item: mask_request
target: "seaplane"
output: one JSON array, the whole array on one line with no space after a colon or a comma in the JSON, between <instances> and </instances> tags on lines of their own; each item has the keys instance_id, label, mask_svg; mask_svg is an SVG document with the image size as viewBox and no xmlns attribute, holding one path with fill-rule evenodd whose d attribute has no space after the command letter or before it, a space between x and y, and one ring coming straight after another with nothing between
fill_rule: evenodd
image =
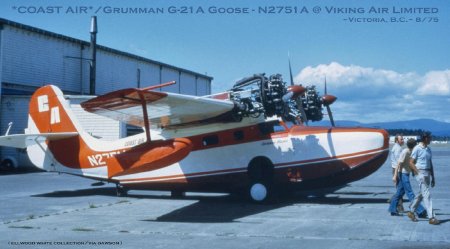
<instances>
[{"instance_id":1,"label":"seaplane","mask_svg":"<svg viewBox=\"0 0 450 249\"><path fill-rule=\"evenodd\" d=\"M81 105L86 111L143 128L142 133L112 141L105 141L94 137L83 129L68 104L61 90L53 85L45 85L34 92L29 103L28 126L23 134L7 135L0 137L0 145L26 149L32 163L45 171L65 173L115 184L118 196L126 196L129 190L157 190L170 191L174 197L189 192L203 192L240 193L246 195L256 202L264 202L282 193L300 190L312 190L341 186L368 176L377 170L385 161L388 155L388 135L385 130L359 127L335 127L330 105L336 100L335 96L326 94L321 96L314 85L306 86L294 84L291 71L291 83L287 84L278 73L273 75L258 74L238 80L228 92L199 97L155 90L177 82L171 82L145 88L129 88L115 91L84 101ZM323 120L325 106L331 126L309 126L309 122Z\"/></svg>"}]
</instances>

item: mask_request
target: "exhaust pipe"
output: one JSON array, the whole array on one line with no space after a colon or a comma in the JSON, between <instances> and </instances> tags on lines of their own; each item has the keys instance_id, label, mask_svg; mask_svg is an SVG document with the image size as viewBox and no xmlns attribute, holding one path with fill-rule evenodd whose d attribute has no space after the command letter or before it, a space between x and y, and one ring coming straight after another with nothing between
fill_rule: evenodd
<instances>
[{"instance_id":1,"label":"exhaust pipe","mask_svg":"<svg viewBox=\"0 0 450 249\"><path fill-rule=\"evenodd\" d=\"M90 69L90 95L95 95L96 81L96 46L97 26L97 18L96 16L92 16L91 20L90 39L90 50L91 54Z\"/></svg>"}]
</instances>

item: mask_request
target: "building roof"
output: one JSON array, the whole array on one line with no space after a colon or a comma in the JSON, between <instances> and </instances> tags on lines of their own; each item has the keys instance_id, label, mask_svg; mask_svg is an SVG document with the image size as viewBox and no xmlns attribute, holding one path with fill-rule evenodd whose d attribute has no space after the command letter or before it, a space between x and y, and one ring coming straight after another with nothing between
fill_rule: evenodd
<instances>
[{"instance_id":1,"label":"building roof","mask_svg":"<svg viewBox=\"0 0 450 249\"><path fill-rule=\"evenodd\" d=\"M7 25L21 29L55 38L75 43L89 47L90 42L78 39L60 34L48 31L31 26L12 21L4 18L0 18L0 30L3 29L3 25ZM210 80L213 80L213 77L195 72L185 69L168 64L150 59L140 56L115 49L100 45L97 45L97 48L102 50L134 59L155 64L176 70L182 72L190 74Z\"/></svg>"}]
</instances>

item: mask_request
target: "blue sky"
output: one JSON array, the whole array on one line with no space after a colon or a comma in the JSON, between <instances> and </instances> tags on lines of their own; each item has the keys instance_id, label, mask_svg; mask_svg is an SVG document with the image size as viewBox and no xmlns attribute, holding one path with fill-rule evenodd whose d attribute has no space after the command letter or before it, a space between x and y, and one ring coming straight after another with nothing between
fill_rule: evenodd
<instances>
[{"instance_id":1,"label":"blue sky","mask_svg":"<svg viewBox=\"0 0 450 249\"><path fill-rule=\"evenodd\" d=\"M314 1L310 0L276 1L195 1L191 0L177 1L82 1L47 1L3 0L0 9L0 17L84 40L89 40L90 16L97 15L99 26L98 43L103 45L213 76L213 93L230 88L237 79L257 73L282 73L288 81L288 69L287 56L290 52L296 83L315 84L321 89L326 74L330 92L339 98L333 107L336 119L365 122L405 120L419 118L430 118L450 122L450 112L447 108L450 104L450 5L445 1ZM139 14L109 13L112 8L137 8L164 8L164 14ZM285 13L265 14L257 12L266 6L280 6L301 9L305 8L308 13L289 14ZM249 14L221 14L209 13L209 7L248 8ZM60 7L60 13L33 13L37 7ZM195 12L200 8L206 13L167 13L170 6ZM66 13L69 7L73 9L78 6L93 7L85 13ZM417 12L426 9L434 13L393 13L412 8ZM371 7L386 8L388 13L368 13ZM392 22L393 18L397 20L403 18L408 22ZM354 10L364 13L346 13ZM283 8L282 13L289 9Z\"/></svg>"}]
</instances>

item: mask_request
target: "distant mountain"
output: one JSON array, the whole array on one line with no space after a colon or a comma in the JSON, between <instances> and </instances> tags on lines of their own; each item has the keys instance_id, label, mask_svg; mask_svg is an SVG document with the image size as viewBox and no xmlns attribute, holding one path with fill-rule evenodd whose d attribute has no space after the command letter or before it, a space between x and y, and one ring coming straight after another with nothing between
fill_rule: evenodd
<instances>
[{"instance_id":1,"label":"distant mountain","mask_svg":"<svg viewBox=\"0 0 450 249\"><path fill-rule=\"evenodd\" d=\"M342 120L336 121L336 126L357 127L357 126L366 127L373 127L387 129L404 129L415 130L420 129L430 131L433 135L440 136L450 136L450 123L443 122L430 119L417 119L413 120L403 121L388 122L366 123L362 123L355 121ZM324 119L323 121L311 123L315 126L320 125L330 125L328 120Z\"/></svg>"}]
</instances>

